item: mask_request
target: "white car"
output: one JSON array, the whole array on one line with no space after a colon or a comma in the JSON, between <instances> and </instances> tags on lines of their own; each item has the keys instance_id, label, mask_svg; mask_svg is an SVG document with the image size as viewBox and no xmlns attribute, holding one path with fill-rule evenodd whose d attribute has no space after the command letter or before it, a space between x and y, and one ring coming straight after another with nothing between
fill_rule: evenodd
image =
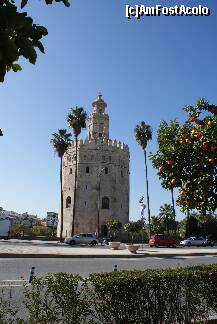
<instances>
[{"instance_id":1,"label":"white car","mask_svg":"<svg viewBox=\"0 0 217 324\"><path fill-rule=\"evenodd\" d=\"M74 237L69 237L65 238L64 243L71 245L80 244L88 244L92 246L96 246L94 245L98 244L98 240L97 240L95 235L90 233L81 233L79 234L72 236Z\"/></svg>"},{"instance_id":2,"label":"white car","mask_svg":"<svg viewBox=\"0 0 217 324\"><path fill-rule=\"evenodd\" d=\"M180 242L180 245L183 246L189 246L187 247L196 246L206 246L211 245L209 246L214 246L214 242L210 241L209 240L202 237L190 237Z\"/></svg>"}]
</instances>

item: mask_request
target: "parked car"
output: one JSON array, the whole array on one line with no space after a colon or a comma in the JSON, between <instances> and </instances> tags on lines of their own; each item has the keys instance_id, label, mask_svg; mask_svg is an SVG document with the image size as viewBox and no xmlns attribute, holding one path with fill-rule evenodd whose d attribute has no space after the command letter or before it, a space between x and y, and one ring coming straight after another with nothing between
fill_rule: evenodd
<instances>
[{"instance_id":1,"label":"parked car","mask_svg":"<svg viewBox=\"0 0 217 324\"><path fill-rule=\"evenodd\" d=\"M210 240L206 239L208 238L198 237L190 237L186 239L181 241L180 244L180 245L184 247L185 246L191 247L192 246L214 246L214 242Z\"/></svg>"},{"instance_id":2,"label":"parked car","mask_svg":"<svg viewBox=\"0 0 217 324\"><path fill-rule=\"evenodd\" d=\"M163 246L172 247L176 247L177 245L177 241L174 239L168 237L162 234L154 234L156 235L152 235L149 240L149 246L151 247L155 246L156 247Z\"/></svg>"},{"instance_id":3,"label":"parked car","mask_svg":"<svg viewBox=\"0 0 217 324\"><path fill-rule=\"evenodd\" d=\"M98 240L97 240L95 235L91 233L79 233L81 234L73 235L75 236L65 238L64 243L71 245L80 244L88 244L92 246L96 246L94 245L98 244Z\"/></svg>"}]
</instances>

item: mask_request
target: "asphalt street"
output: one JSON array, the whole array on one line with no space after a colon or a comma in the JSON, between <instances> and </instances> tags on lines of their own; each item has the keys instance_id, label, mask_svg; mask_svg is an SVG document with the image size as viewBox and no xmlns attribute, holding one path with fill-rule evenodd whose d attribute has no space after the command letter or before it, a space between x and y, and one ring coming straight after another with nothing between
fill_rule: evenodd
<instances>
[{"instance_id":1,"label":"asphalt street","mask_svg":"<svg viewBox=\"0 0 217 324\"><path fill-rule=\"evenodd\" d=\"M126 258L72 258L48 258L50 259L42 258L0 258L0 286L2 281L8 280L8 284L15 284L14 280L20 280L21 277L27 280L29 276L30 269L33 265L35 268L35 276L43 276L50 272L59 272L78 273L83 276L87 276L91 273L96 272L108 272L112 271L115 264L118 266L118 270L125 269L140 269L140 270L148 268L175 268L178 266L184 266L200 264L208 264L217 263L217 255L207 255L203 256L184 256L162 257Z\"/></svg>"}]
</instances>

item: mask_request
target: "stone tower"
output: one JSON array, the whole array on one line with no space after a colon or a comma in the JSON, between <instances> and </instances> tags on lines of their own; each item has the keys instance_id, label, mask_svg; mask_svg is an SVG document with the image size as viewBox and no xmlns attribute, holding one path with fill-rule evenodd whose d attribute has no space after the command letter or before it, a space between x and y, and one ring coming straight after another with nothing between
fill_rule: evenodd
<instances>
[{"instance_id":1,"label":"stone tower","mask_svg":"<svg viewBox=\"0 0 217 324\"><path fill-rule=\"evenodd\" d=\"M94 233L99 231L99 235L106 236L107 232L106 222L111 217L119 219L123 225L129 221L129 151L128 146L120 142L109 140L109 117L106 111L107 105L100 94L92 104L94 110L88 117L88 121L87 125L88 135L85 141L79 139L78 146L78 170L75 215L75 234L80 233ZM63 192L64 208L63 217L64 221L63 228L63 237L71 235L73 208L74 187L75 165L75 142L73 142L64 156L63 169ZM58 233L60 229L60 220L59 218Z\"/></svg>"}]
</instances>

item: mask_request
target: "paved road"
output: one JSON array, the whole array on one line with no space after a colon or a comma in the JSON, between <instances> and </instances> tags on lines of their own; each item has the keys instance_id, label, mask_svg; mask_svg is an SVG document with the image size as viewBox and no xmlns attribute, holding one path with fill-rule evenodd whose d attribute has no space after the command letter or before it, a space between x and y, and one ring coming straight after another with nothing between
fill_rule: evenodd
<instances>
[{"instance_id":1,"label":"paved road","mask_svg":"<svg viewBox=\"0 0 217 324\"><path fill-rule=\"evenodd\" d=\"M89 273L96 272L108 272L113 270L114 264L117 264L119 270L124 269L134 269L157 268L174 268L178 266L185 266L199 264L206 264L217 263L217 255L212 256L208 255L206 256L187 256L165 257L160 257L128 258L81 258L79 259L75 258L71 259L65 258L60 258L42 259L32 258L28 259L24 258L4 258L0 259L0 281L5 280L17 280L21 278L28 279L29 271L32 265L36 267L35 274L38 276L43 276L50 272L61 272L78 273L84 276L88 276Z\"/></svg>"}]
</instances>

